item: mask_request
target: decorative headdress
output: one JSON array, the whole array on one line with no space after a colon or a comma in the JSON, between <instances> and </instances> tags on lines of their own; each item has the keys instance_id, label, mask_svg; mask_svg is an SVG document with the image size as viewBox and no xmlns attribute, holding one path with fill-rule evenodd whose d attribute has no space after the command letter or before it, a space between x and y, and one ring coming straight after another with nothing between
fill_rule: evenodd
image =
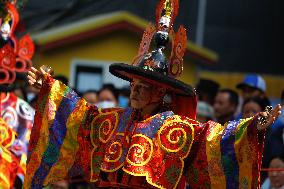
<instances>
[{"instance_id":1,"label":"decorative headdress","mask_svg":"<svg viewBox=\"0 0 284 189\"><path fill-rule=\"evenodd\" d=\"M173 92L180 95L189 96L195 96L195 93L192 87L176 79L178 77L182 74L183 68L183 57L185 52L187 37L185 28L181 25L176 33L173 31L173 23L178 13L179 5L179 0L161 0L156 9L156 28L151 24L147 27L143 35L138 54L134 59L132 65L121 63L112 64L109 69L112 74L125 80L131 81L134 78L140 78L149 82L159 84L166 88L169 92ZM169 41L170 36L172 39L172 49L169 61L165 57L164 50ZM156 48L152 52L148 53L151 42L154 37Z\"/></svg>"},{"instance_id":2,"label":"decorative headdress","mask_svg":"<svg viewBox=\"0 0 284 189\"><path fill-rule=\"evenodd\" d=\"M0 33L0 84L12 84L16 77L16 72L27 72L31 68L32 64L31 58L32 58L34 53L35 47L33 42L28 33L19 39L14 35L14 33L19 22L19 14L17 8L17 0L10 1L6 0L1 0L0 19L0 24L1 28Z\"/></svg>"}]
</instances>

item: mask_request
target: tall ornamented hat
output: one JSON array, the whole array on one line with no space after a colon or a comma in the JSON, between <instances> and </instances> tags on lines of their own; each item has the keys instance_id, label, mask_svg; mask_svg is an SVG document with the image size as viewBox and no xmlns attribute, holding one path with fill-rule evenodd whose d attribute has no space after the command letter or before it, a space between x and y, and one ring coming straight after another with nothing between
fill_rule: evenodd
<instances>
[{"instance_id":1,"label":"tall ornamented hat","mask_svg":"<svg viewBox=\"0 0 284 189\"><path fill-rule=\"evenodd\" d=\"M168 91L185 96L195 96L195 92L192 87L176 79L178 77L182 74L183 68L183 57L185 52L187 39L186 31L184 27L180 26L176 34L173 29L173 23L178 13L179 5L179 0L160 0L160 1L156 9L156 28L151 24L147 27L143 35L138 54L133 60L132 65L121 63L115 63L110 65L109 69L112 74L122 79L130 81L134 78L139 78L149 82L164 86ZM164 53L170 37L172 38L172 47L170 59L168 61ZM156 47L152 52L148 53L152 39L154 39Z\"/></svg>"},{"instance_id":2,"label":"tall ornamented hat","mask_svg":"<svg viewBox=\"0 0 284 189\"><path fill-rule=\"evenodd\" d=\"M33 42L29 34L24 35L19 40L14 34L20 18L17 8L17 5L22 2L18 2L15 0L0 0L1 9L0 10L0 54L0 85L5 84L9 84L13 83L16 77L16 73L27 72L31 68L32 64L31 58L32 58L34 53L35 47Z\"/></svg>"}]
</instances>

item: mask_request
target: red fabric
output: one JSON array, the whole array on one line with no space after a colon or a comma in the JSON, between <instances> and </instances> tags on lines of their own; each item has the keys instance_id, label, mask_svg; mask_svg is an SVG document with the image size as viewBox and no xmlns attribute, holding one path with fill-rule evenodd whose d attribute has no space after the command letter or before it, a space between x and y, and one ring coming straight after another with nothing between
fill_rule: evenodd
<instances>
[{"instance_id":1,"label":"red fabric","mask_svg":"<svg viewBox=\"0 0 284 189\"><path fill-rule=\"evenodd\" d=\"M35 46L31 38L28 34L19 39L16 37L14 33L20 19L18 11L14 3L9 3L5 6L10 16L8 21L11 27L11 31L10 31L7 44L0 48L0 84L13 83L16 78L16 72L25 72L29 71L32 65L31 59L33 56L35 50ZM1 18L0 23L3 23Z\"/></svg>"},{"instance_id":2,"label":"red fabric","mask_svg":"<svg viewBox=\"0 0 284 189\"><path fill-rule=\"evenodd\" d=\"M196 113L197 101L197 97L195 93L194 96L183 96L172 94L171 93L172 101L171 107L174 108L171 110L175 113L174 114L181 116L185 116L191 119L196 119Z\"/></svg>"},{"instance_id":3,"label":"red fabric","mask_svg":"<svg viewBox=\"0 0 284 189\"><path fill-rule=\"evenodd\" d=\"M6 155L10 156L11 160L11 162L6 160L2 155L1 153L6 153L2 151L0 154L0 172L3 173L2 177L6 178L9 182L10 188L14 187L13 186L15 181L19 163L17 158L11 153L7 154ZM4 186L3 183L4 183L1 177L0 180L0 188L5 187L7 183ZM2 149L0 149L0 150L4 150ZM1 146L0 148L2 148Z\"/></svg>"},{"instance_id":4,"label":"red fabric","mask_svg":"<svg viewBox=\"0 0 284 189\"><path fill-rule=\"evenodd\" d=\"M190 188L199 189L203 187L201 186L208 185L210 186L210 179L208 171L208 165L206 151L206 140L204 140L208 135L210 131L210 127L214 127L214 125L206 124L203 125L205 126L196 126L195 128L194 141L195 141L191 149L191 151L186 162L185 163L185 168L187 172L186 178Z\"/></svg>"},{"instance_id":5,"label":"red fabric","mask_svg":"<svg viewBox=\"0 0 284 189\"><path fill-rule=\"evenodd\" d=\"M13 34L16 28L20 18L19 19L19 14L17 10L17 9L13 3L8 3L6 6L6 8L10 14L12 18L11 33Z\"/></svg>"},{"instance_id":6,"label":"red fabric","mask_svg":"<svg viewBox=\"0 0 284 189\"><path fill-rule=\"evenodd\" d=\"M256 148L251 150L257 151L256 152L257 155L254 157L253 170L258 170L251 173L253 174L252 176L252 189L255 188L256 185L258 189L260 188L260 172L262 161L262 156L264 148L265 131L259 131L257 128L256 124L253 125L255 126L248 127L248 136L247 136L249 139L250 145L255 146ZM255 115L255 119L252 121L256 122L257 118L256 120L257 115L256 117Z\"/></svg>"},{"instance_id":7,"label":"red fabric","mask_svg":"<svg viewBox=\"0 0 284 189\"><path fill-rule=\"evenodd\" d=\"M18 168L19 163L18 159L7 149L11 146L12 141L13 143L14 137L11 135L15 135L11 127L8 126L4 120L0 117L0 171L2 174L0 178L0 188L4 188L9 187L5 185L8 184L11 189L13 185L15 180ZM10 183L6 183L4 179L3 178L7 179ZM6 131L8 135L8 136L5 135ZM4 135L1 135L2 131ZM8 160L7 158L8 155Z\"/></svg>"},{"instance_id":8,"label":"red fabric","mask_svg":"<svg viewBox=\"0 0 284 189\"><path fill-rule=\"evenodd\" d=\"M186 187L186 177L184 176L182 176L180 181L177 187L177 189L185 189Z\"/></svg>"}]
</instances>

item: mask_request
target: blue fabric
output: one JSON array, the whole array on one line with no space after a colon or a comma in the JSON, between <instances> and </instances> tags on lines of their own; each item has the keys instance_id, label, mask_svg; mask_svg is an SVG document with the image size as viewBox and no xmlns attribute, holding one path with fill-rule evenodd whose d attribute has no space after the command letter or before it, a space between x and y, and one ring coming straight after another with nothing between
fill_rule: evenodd
<instances>
[{"instance_id":1,"label":"blue fabric","mask_svg":"<svg viewBox=\"0 0 284 189\"><path fill-rule=\"evenodd\" d=\"M240 122L238 121L230 121L223 132L223 134L221 142L221 148L222 158L221 160L223 169L226 179L226 188L232 189L236 189L240 187L238 186L239 180L239 171L238 162L236 157L234 145L235 143L235 133L236 129Z\"/></svg>"},{"instance_id":2,"label":"blue fabric","mask_svg":"<svg viewBox=\"0 0 284 189\"><path fill-rule=\"evenodd\" d=\"M51 168L55 162L56 162L60 152L60 148L64 140L66 133L67 130L66 125L67 120L69 116L75 108L78 99L76 98L72 100L68 99L69 98L64 97L61 102L58 108L58 110L55 116L55 118L49 130L50 133L49 138L49 144L46 150L43 155L41 162L41 163L34 176L32 182L32 188L35 189L41 189L45 178L48 174Z\"/></svg>"}]
</instances>

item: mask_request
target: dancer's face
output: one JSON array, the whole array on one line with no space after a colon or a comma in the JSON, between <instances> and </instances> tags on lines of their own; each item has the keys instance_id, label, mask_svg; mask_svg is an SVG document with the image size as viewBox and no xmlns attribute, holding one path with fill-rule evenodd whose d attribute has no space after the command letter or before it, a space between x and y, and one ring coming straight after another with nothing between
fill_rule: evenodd
<instances>
[{"instance_id":1,"label":"dancer's face","mask_svg":"<svg viewBox=\"0 0 284 189\"><path fill-rule=\"evenodd\" d=\"M154 103L162 101L163 95L160 88L147 82L143 81L139 79L133 79L133 81L131 83L131 90L130 99L131 107L137 109L142 109L146 107L152 103Z\"/></svg>"}]
</instances>

